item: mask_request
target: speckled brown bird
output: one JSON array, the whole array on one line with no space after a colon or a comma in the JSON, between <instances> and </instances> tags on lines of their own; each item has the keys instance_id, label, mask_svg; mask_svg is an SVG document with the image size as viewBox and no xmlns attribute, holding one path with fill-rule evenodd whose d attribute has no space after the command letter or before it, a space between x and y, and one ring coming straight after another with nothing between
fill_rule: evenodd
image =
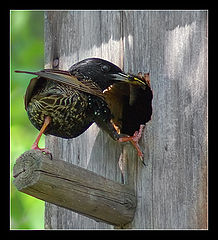
<instances>
[{"instance_id":1,"label":"speckled brown bird","mask_svg":"<svg viewBox=\"0 0 218 240\"><path fill-rule=\"evenodd\" d=\"M72 65L68 71L49 69L45 69L38 72L15 71L21 73L25 73L37 75L37 77L31 79L26 91L25 98L25 108L31 122L40 132L31 149L39 149L38 145L42 133L56 136L64 138L73 138L78 136L86 130L95 122L99 127L105 131L115 140L119 140L120 142L131 141L135 147L139 156L143 155L139 147L138 142L145 124L151 119L152 111L152 91L150 87L149 74L143 76L140 72L138 75L126 74L117 66L105 60L97 58L89 58ZM45 152L50 152L46 149L40 149Z\"/></svg>"}]
</instances>

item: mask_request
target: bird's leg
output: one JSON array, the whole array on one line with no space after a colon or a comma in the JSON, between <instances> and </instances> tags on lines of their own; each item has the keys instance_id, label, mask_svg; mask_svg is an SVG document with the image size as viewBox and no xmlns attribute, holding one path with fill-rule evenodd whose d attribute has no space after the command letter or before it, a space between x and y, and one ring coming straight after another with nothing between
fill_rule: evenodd
<instances>
[{"instance_id":1,"label":"bird's leg","mask_svg":"<svg viewBox=\"0 0 218 240\"><path fill-rule=\"evenodd\" d=\"M40 149L42 148L39 148L38 144L41 137L47 127L51 121L51 118L48 116L46 116L42 127L40 130L39 134L36 139L31 148L32 149L39 150L47 154L49 154L51 153L47 150L49 149L44 148Z\"/></svg>"},{"instance_id":2,"label":"bird's leg","mask_svg":"<svg viewBox=\"0 0 218 240\"><path fill-rule=\"evenodd\" d=\"M142 125L141 123L139 131L137 131L132 135L134 136L120 137L118 141L121 142L126 142L130 141L133 145L137 151L138 156L141 158L141 159L143 163L143 154L138 143L142 135L143 130L145 126L146 125Z\"/></svg>"},{"instance_id":3,"label":"bird's leg","mask_svg":"<svg viewBox=\"0 0 218 240\"><path fill-rule=\"evenodd\" d=\"M110 135L112 139L117 140L119 139L119 135L113 125L110 120L104 121L96 119L95 121L99 127L109 134Z\"/></svg>"},{"instance_id":4,"label":"bird's leg","mask_svg":"<svg viewBox=\"0 0 218 240\"><path fill-rule=\"evenodd\" d=\"M131 142L132 144L135 148L137 152L137 153L141 160L144 165L145 165L143 159L143 154L138 143L142 135L143 130L145 126L141 124L139 130L140 131L134 131L136 132L132 135L134 136L126 136L123 134L118 134L118 133L111 121L104 121L97 119L95 119L95 121L99 127L106 131L114 140L118 140L120 142Z\"/></svg>"}]
</instances>

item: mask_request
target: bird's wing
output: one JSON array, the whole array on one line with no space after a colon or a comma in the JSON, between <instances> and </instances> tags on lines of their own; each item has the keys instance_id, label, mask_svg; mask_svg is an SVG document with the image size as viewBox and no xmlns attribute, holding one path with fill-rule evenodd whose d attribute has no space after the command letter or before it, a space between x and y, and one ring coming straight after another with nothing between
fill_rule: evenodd
<instances>
[{"instance_id":1,"label":"bird's wing","mask_svg":"<svg viewBox=\"0 0 218 240\"><path fill-rule=\"evenodd\" d=\"M76 77L71 75L68 71L57 70L51 69L45 69L38 72L19 71L15 71L15 72L20 73L24 73L36 75L40 77L41 77L62 83L70 86L77 90L91 94L101 98L104 100L104 95L100 88L95 85L91 80L80 80Z\"/></svg>"}]
</instances>

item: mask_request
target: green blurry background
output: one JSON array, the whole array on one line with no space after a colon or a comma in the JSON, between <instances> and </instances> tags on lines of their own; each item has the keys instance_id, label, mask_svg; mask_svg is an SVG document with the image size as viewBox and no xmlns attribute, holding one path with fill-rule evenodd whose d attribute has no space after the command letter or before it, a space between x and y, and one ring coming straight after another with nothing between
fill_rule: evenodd
<instances>
[{"instance_id":1,"label":"green blurry background","mask_svg":"<svg viewBox=\"0 0 218 240\"><path fill-rule=\"evenodd\" d=\"M11 168L11 206L10 210L11 216L11 229L44 229L44 202L17 191L12 182L13 178L12 170L16 160L22 153L30 149L39 131L33 127L28 119L24 106L24 97L25 91L31 78L30 75L14 73L14 70L20 70L35 71L43 68L44 50L44 11L11 11L10 14L11 19L10 30L11 37L10 41L11 45L11 85L10 83L11 91ZM44 148L44 135L40 142L39 146Z\"/></svg>"}]
</instances>

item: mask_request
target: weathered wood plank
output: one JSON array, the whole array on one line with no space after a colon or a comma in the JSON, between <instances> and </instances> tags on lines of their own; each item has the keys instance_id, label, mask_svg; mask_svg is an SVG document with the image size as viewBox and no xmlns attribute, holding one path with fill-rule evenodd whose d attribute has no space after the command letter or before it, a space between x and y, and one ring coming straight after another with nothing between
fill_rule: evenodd
<instances>
[{"instance_id":1,"label":"weathered wood plank","mask_svg":"<svg viewBox=\"0 0 218 240\"><path fill-rule=\"evenodd\" d=\"M72 11L54 12L48 11L45 15L45 66L50 68L53 58L59 57L60 62L59 69L68 69L74 63L85 58L92 57L100 57L113 62L121 67L122 59L122 52L120 24L121 19L119 10L115 12L107 11ZM121 174L118 163L121 150L121 146L110 138L107 134L103 132L94 124L84 133L75 139L69 140L57 138L52 136L46 137L46 146L49 148L56 158L61 159L93 171L109 179L121 182ZM100 222L98 223L93 220L68 210L46 203L45 216L45 227L55 229L57 228L74 229L114 228L112 226ZM58 43L55 48L53 46L57 40Z\"/></svg>"},{"instance_id":2,"label":"weathered wood plank","mask_svg":"<svg viewBox=\"0 0 218 240\"><path fill-rule=\"evenodd\" d=\"M140 143L145 155L146 168L141 166L130 146L125 147L128 156L127 176L137 192L137 207L135 217L131 225L125 227L143 229L207 229L207 11L65 11L63 12L48 12L45 16L45 66L50 67L53 59L58 56L60 60L59 68L66 69L79 60L89 57L101 57L113 62L128 72L149 71L154 95L152 120L147 125L142 139ZM121 174L117 163L121 152L121 145L112 140L93 124L90 129L76 139L67 140L50 137L46 137L46 145L58 159L62 159L91 170L110 179L120 182ZM47 228L83 229L110 228L107 224L94 222L94 221L50 204L46 204L45 216Z\"/></svg>"},{"instance_id":3,"label":"weathered wood plank","mask_svg":"<svg viewBox=\"0 0 218 240\"><path fill-rule=\"evenodd\" d=\"M57 205L101 221L114 225L121 226L131 222L134 215L136 204L136 198L134 194L134 190L127 185L122 184L109 180L90 171L72 164L52 158L51 160L50 156L46 155L39 151L31 150L22 154L17 160L13 169L14 183L18 190L40 199Z\"/></svg>"},{"instance_id":4,"label":"weathered wood plank","mask_svg":"<svg viewBox=\"0 0 218 240\"><path fill-rule=\"evenodd\" d=\"M124 70L135 72L144 70L150 71L151 85L154 93L152 121L148 123L142 143L146 156L147 170L142 169L138 165L136 178L138 201L136 215L132 224L132 228L155 228L159 229L192 228L207 228L207 119L207 11L124 11Z\"/></svg>"}]
</instances>

